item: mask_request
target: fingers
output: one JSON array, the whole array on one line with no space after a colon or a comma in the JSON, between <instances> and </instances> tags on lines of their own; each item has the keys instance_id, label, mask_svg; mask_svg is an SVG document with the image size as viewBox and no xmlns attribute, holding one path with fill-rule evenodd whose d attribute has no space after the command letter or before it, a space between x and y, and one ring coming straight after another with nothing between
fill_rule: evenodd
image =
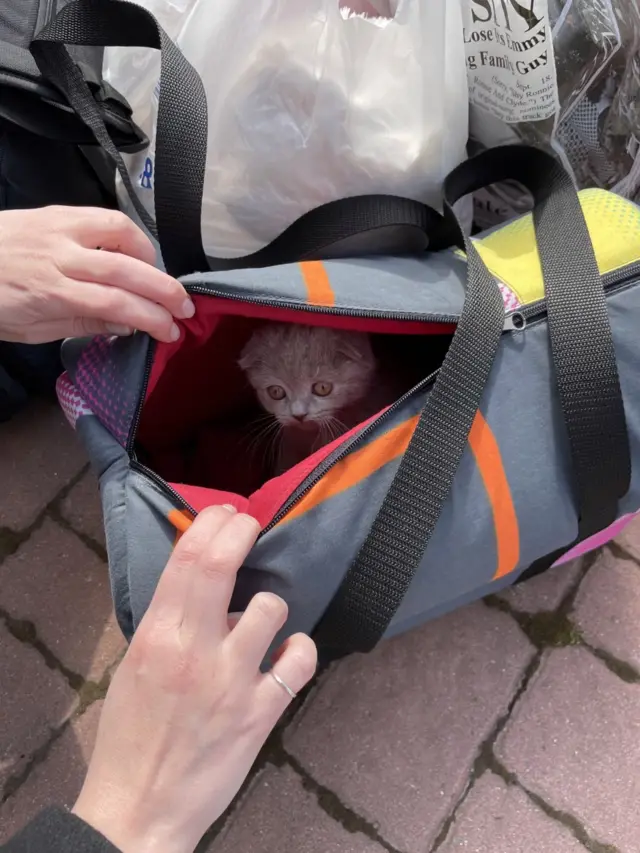
<instances>
[{"instance_id":1,"label":"fingers","mask_svg":"<svg viewBox=\"0 0 640 853\"><path fill-rule=\"evenodd\" d=\"M287 604L279 597L271 593L263 592L254 596L244 613L240 617L227 641L232 653L236 655L243 668L254 672L258 669L275 637L285 624L288 613Z\"/></svg>"},{"instance_id":2,"label":"fingers","mask_svg":"<svg viewBox=\"0 0 640 853\"><path fill-rule=\"evenodd\" d=\"M227 619L227 625L230 632L234 630L237 625L242 617L243 613L237 612L239 613L229 613Z\"/></svg>"},{"instance_id":3,"label":"fingers","mask_svg":"<svg viewBox=\"0 0 640 853\"><path fill-rule=\"evenodd\" d=\"M151 603L144 618L149 623L156 623L168 628L177 629L183 624L186 611L192 597L192 589L201 570L200 563L207 558L213 539L232 518L232 513L221 507L211 507L201 512L180 539L173 552L161 576Z\"/></svg>"},{"instance_id":4,"label":"fingers","mask_svg":"<svg viewBox=\"0 0 640 853\"><path fill-rule=\"evenodd\" d=\"M119 288L162 306L176 318L185 319L192 317L195 312L195 306L182 285L175 279L140 259L122 254L107 251L97 252L82 248L78 248L69 259L64 272L72 279L95 282L106 286Z\"/></svg>"},{"instance_id":5,"label":"fingers","mask_svg":"<svg viewBox=\"0 0 640 853\"><path fill-rule=\"evenodd\" d=\"M317 651L314 642L307 636L303 634L296 634L289 638L278 653L277 658L272 670L286 686L282 685L269 673L260 676L260 682L258 687L259 699L274 721L285 711L293 698L286 689L287 686L293 694L298 694L307 684L312 679L317 667Z\"/></svg>"},{"instance_id":6,"label":"fingers","mask_svg":"<svg viewBox=\"0 0 640 853\"><path fill-rule=\"evenodd\" d=\"M83 281L70 281L66 298L71 316L81 319L74 322L100 321L105 324L106 329L115 334L127 334L136 329L146 332L158 340L169 343L177 341L180 336L180 329L174 321L172 314L163 307L138 295L119 288Z\"/></svg>"},{"instance_id":7,"label":"fingers","mask_svg":"<svg viewBox=\"0 0 640 853\"><path fill-rule=\"evenodd\" d=\"M222 640L228 636L228 611L238 571L255 543L261 527L256 520L247 515L237 513L231 508L213 508L227 515L228 521L222 528L211 537L207 550L202 554L197 566L183 623L183 631L195 634L205 633L208 638Z\"/></svg>"},{"instance_id":8,"label":"fingers","mask_svg":"<svg viewBox=\"0 0 640 853\"><path fill-rule=\"evenodd\" d=\"M61 208L60 222L65 232L76 239L78 243L88 249L100 248L112 252L117 252L139 260L149 265L155 265L156 253L152 241L134 222L121 212L88 207L86 208Z\"/></svg>"}]
</instances>

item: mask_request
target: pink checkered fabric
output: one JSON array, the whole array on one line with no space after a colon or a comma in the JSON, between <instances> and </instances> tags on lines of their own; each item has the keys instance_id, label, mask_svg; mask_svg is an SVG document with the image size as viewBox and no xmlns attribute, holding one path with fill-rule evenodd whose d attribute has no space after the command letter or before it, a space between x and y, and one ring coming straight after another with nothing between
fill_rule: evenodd
<instances>
[{"instance_id":1,"label":"pink checkered fabric","mask_svg":"<svg viewBox=\"0 0 640 853\"><path fill-rule=\"evenodd\" d=\"M93 415L92 411L71 381L66 371L58 379L56 385L56 390L59 402L64 413L71 426L75 429L78 418L84 415Z\"/></svg>"},{"instance_id":2,"label":"pink checkered fabric","mask_svg":"<svg viewBox=\"0 0 640 853\"><path fill-rule=\"evenodd\" d=\"M93 339L83 350L79 358L74 375L75 384L80 394L92 411L122 446L126 445L139 398L139 388L136 382L132 380L131 366L127 357L129 339L119 339L114 337L98 336Z\"/></svg>"},{"instance_id":3,"label":"pink checkered fabric","mask_svg":"<svg viewBox=\"0 0 640 853\"><path fill-rule=\"evenodd\" d=\"M498 284L504 301L506 313L511 313L521 307L521 302L513 291L505 284L499 281Z\"/></svg>"}]
</instances>

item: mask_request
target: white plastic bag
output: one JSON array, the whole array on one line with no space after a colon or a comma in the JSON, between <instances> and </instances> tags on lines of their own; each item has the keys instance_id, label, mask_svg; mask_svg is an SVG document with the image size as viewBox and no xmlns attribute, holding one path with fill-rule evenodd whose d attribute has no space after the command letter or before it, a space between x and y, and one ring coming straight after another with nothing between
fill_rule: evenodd
<instances>
[{"instance_id":1,"label":"white plastic bag","mask_svg":"<svg viewBox=\"0 0 640 853\"><path fill-rule=\"evenodd\" d=\"M468 98L460 0L367 0L377 11L397 5L393 19L346 15L335 0L137 0L155 15L202 77L208 97L209 135L202 224L203 242L208 255L238 257L266 245L302 214L328 201L365 193L386 193L409 197L439 208L443 178L465 157L468 132ZM105 76L131 103L136 121L152 140L148 151L130 158L130 171L144 205L153 215L153 165L159 57L147 49L111 48L106 51ZM133 213L125 193L120 193L122 208ZM359 12L362 0L352 0L351 8Z\"/></svg>"}]
</instances>

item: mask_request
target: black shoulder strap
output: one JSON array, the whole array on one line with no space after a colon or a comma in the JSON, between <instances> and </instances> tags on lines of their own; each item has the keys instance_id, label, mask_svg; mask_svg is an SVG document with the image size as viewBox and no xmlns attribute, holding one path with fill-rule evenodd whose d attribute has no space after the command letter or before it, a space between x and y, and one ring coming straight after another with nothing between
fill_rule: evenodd
<instances>
[{"instance_id":1,"label":"black shoulder strap","mask_svg":"<svg viewBox=\"0 0 640 853\"><path fill-rule=\"evenodd\" d=\"M545 288L549 330L555 377L569 440L576 487L576 503L579 509L579 538L584 539L607 527L616 519L618 501L628 492L631 470L628 433L606 300L598 265L582 208L570 177L555 159L543 151L523 146L508 146L490 150L456 170L447 182L447 190L452 196L506 180L516 180L531 190L535 200L534 223Z\"/></svg>"},{"instance_id":2,"label":"black shoulder strap","mask_svg":"<svg viewBox=\"0 0 640 853\"><path fill-rule=\"evenodd\" d=\"M517 146L495 149L458 167L445 182L446 214L451 219L454 201L486 184L516 178L532 191L536 202L534 219L547 296L550 338L559 393L570 442L581 531L595 533L615 520L619 499L627 492L630 478L630 459L625 417L602 284L579 201L570 179L549 155L531 148ZM460 462L492 366L504 322L504 306L496 284L468 237L462 235L468 258L468 285L462 316L451 345L409 445L370 532L313 635L326 659L357 651L369 651L385 634L423 559Z\"/></svg>"}]
</instances>

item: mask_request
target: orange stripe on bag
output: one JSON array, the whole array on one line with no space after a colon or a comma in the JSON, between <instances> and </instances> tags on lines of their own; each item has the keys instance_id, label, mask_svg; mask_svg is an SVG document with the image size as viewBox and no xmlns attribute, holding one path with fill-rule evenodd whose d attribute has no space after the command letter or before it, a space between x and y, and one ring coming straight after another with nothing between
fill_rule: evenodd
<instances>
[{"instance_id":1,"label":"orange stripe on bag","mask_svg":"<svg viewBox=\"0 0 640 853\"><path fill-rule=\"evenodd\" d=\"M331 307L335 305L335 295L332 289L326 269L321 261L306 261L299 264L303 278L307 291L307 301L309 304L327 307Z\"/></svg>"},{"instance_id":2,"label":"orange stripe on bag","mask_svg":"<svg viewBox=\"0 0 640 853\"><path fill-rule=\"evenodd\" d=\"M335 465L326 474L298 504L294 506L280 523L286 523L304 514L325 501L351 488L366 479L386 464L400 456L406 451L420 416L414 416L381 436Z\"/></svg>"},{"instance_id":3,"label":"orange stripe on bag","mask_svg":"<svg viewBox=\"0 0 640 853\"><path fill-rule=\"evenodd\" d=\"M168 513L167 517L169 521L176 529L176 536L174 540L173 547L175 547L179 541L181 537L189 528L193 524L194 516L186 510L181 510L173 509Z\"/></svg>"},{"instance_id":4,"label":"orange stripe on bag","mask_svg":"<svg viewBox=\"0 0 640 853\"><path fill-rule=\"evenodd\" d=\"M517 565L519 558L519 527L510 489L496 439L489 426L480 412L478 412L469 435L469 443L483 481L493 516L496 534L497 554L497 565L493 580L498 579L512 572Z\"/></svg>"}]
</instances>

